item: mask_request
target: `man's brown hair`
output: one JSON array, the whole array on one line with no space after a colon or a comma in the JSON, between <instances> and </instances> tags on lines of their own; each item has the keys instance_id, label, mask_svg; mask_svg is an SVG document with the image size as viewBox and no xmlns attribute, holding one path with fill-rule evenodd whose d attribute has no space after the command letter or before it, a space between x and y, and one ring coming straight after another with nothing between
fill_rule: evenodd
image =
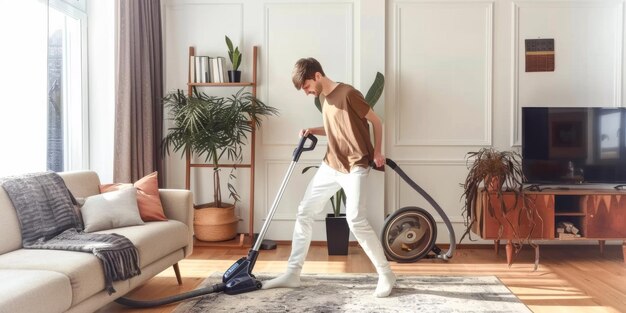
<instances>
[{"instance_id":1,"label":"man's brown hair","mask_svg":"<svg viewBox=\"0 0 626 313\"><path fill-rule=\"evenodd\" d=\"M292 80L294 85L297 90L300 90L306 79L315 79L315 73L318 72L323 76L325 76L325 74L320 63L316 59L312 58L300 58L296 63L292 75Z\"/></svg>"}]
</instances>

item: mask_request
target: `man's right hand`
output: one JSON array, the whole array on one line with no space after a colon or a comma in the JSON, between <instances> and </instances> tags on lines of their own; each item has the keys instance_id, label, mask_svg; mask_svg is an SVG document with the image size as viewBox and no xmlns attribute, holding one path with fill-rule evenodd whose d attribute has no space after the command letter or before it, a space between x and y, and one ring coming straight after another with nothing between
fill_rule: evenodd
<instances>
[{"instance_id":1,"label":"man's right hand","mask_svg":"<svg viewBox=\"0 0 626 313\"><path fill-rule=\"evenodd\" d=\"M324 130L323 126L319 127L309 128L301 129L299 132L299 136L302 137L307 136L310 134L312 134L318 136L325 136L326 134L325 130Z\"/></svg>"}]
</instances>

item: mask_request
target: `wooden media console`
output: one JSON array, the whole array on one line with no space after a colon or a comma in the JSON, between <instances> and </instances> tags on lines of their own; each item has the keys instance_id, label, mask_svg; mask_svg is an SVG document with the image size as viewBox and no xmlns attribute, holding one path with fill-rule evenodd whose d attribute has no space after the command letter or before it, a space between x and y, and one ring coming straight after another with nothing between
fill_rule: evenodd
<instances>
[{"instance_id":1,"label":"wooden media console","mask_svg":"<svg viewBox=\"0 0 626 313\"><path fill-rule=\"evenodd\" d=\"M622 248L626 263L626 191L616 190L569 189L560 188L552 189L546 189L539 191L524 191L521 197L517 197L513 192L504 192L501 200L496 192L492 191L480 190L476 202L473 218L475 219L471 230L483 239L494 240L497 254L500 240L507 240L507 263L511 265L512 255L512 240L529 238L539 240L598 240L600 247L600 253L604 254L605 240L622 240ZM502 201L507 212L502 211Z\"/></svg>"}]
</instances>

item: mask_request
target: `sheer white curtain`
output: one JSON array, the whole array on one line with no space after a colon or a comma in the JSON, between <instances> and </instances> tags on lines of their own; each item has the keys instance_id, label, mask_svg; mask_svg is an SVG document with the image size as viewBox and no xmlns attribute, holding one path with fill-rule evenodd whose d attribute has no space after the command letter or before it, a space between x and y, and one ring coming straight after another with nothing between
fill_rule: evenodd
<instances>
[{"instance_id":1,"label":"sheer white curtain","mask_svg":"<svg viewBox=\"0 0 626 313\"><path fill-rule=\"evenodd\" d=\"M37 0L0 0L0 38L1 42L0 55L0 177L9 175L46 170L47 108L47 1Z\"/></svg>"}]
</instances>

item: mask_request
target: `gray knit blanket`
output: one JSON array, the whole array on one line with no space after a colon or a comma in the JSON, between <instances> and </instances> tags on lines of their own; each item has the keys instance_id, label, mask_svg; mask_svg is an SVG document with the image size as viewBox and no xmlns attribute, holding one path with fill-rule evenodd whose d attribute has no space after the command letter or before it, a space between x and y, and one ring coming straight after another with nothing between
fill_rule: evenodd
<instances>
[{"instance_id":1,"label":"gray knit blanket","mask_svg":"<svg viewBox=\"0 0 626 313\"><path fill-rule=\"evenodd\" d=\"M32 249L43 249L66 250L92 253L102 261L105 279L105 290L110 294L115 292L111 282L128 279L141 273L138 263L138 255L136 247L126 237L116 234L100 234L83 232L82 222L74 208L76 201L60 176L52 172L27 174L0 179L0 183L7 193L16 210L21 229L23 248Z\"/></svg>"}]
</instances>

